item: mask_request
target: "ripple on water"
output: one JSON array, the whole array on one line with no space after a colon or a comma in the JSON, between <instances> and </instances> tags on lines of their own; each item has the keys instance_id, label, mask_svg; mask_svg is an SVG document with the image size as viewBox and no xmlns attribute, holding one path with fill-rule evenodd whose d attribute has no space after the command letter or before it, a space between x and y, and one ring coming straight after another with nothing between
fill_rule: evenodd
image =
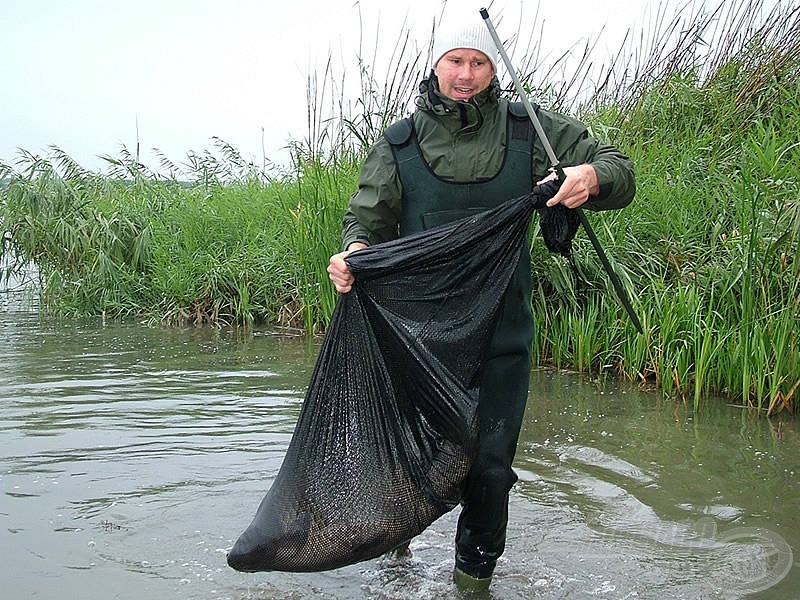
<instances>
[{"instance_id":1,"label":"ripple on water","mask_svg":"<svg viewBox=\"0 0 800 600\"><path fill-rule=\"evenodd\" d=\"M411 542L413 558L394 565L377 559L324 574L236 573L225 564L225 553L249 522L278 471L299 412L314 358L305 341L200 330L180 331L132 326L58 325L27 316L1 322L0 351L8 367L0 372L0 516L11 543L0 546L0 578L13 597L79 597L92 600L133 589L138 600L167 598L336 599L459 599L451 582L457 510L447 514ZM770 540L732 538L722 527L751 523L755 517L791 524L800 510L796 463L797 435L791 424L782 427L779 438L740 417L703 424L697 416L676 421L673 406L661 411L658 399L632 390L617 394L569 374L536 374L515 464L521 479L512 491L507 553L499 561L490 599L508 599L739 598L744 594L723 584ZM754 487L747 472L763 473L775 464L775 472ZM721 525L713 533L706 518ZM732 470L729 456L742 463Z\"/></svg>"}]
</instances>

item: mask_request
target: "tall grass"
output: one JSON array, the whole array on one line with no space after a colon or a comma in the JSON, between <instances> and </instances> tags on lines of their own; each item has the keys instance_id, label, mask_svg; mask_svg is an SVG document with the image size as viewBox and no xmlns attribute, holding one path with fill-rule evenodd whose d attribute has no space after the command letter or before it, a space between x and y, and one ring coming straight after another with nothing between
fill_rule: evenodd
<instances>
[{"instance_id":1,"label":"tall grass","mask_svg":"<svg viewBox=\"0 0 800 600\"><path fill-rule=\"evenodd\" d=\"M124 151L119 158L109 159L113 173L95 174L83 170L55 147L47 158L23 154L16 171L6 170L12 177L2 196L2 222L6 235L5 254L13 257L6 276L33 262L40 275L42 306L64 315L102 314L143 318L171 324L209 324L269 322L310 331L320 330L331 313L336 293L326 283L325 269L330 250L339 244L338 225L358 165L345 163L333 171L318 163L304 162L302 171L288 177L265 179L263 172L217 158L210 152L195 156L196 162L171 173L183 179L158 177Z\"/></svg>"},{"instance_id":2,"label":"tall grass","mask_svg":"<svg viewBox=\"0 0 800 600\"><path fill-rule=\"evenodd\" d=\"M628 210L595 217L600 235L634 292L647 329L643 338L619 335L621 327L607 316L624 314L613 302L606 302L599 314L606 315L593 368L612 365L626 377L655 380L666 393L692 399L696 406L709 392L724 394L734 400L773 411L795 402L800 376L795 332L800 324L800 259L798 241L800 138L799 104L800 24L798 6L780 6L762 18L757 18L760 2L722 3L705 18L695 16L685 24L675 19L667 29L679 34L673 47L661 47L644 62L650 65L631 85L612 91L608 86L592 98L594 110L587 119L629 152L637 166L638 201ZM587 251L582 258L595 286L608 287L593 255ZM538 295L537 314L547 313L565 301L557 295ZM546 322L540 329L546 335L566 335ZM571 337L569 348L589 345ZM545 353L538 360L551 360Z\"/></svg>"},{"instance_id":3,"label":"tall grass","mask_svg":"<svg viewBox=\"0 0 800 600\"><path fill-rule=\"evenodd\" d=\"M609 371L659 387L697 407L712 394L772 413L795 406L800 394L800 358L796 331L800 330L800 85L800 7L780 2L766 14L760 1L724 1L709 10L688 5L670 16L664 3L638 35L631 32L608 64L597 65L595 41L544 65L534 41L522 49L519 30L509 42L525 83L541 104L582 117L597 135L625 150L636 163L638 188L636 202L626 210L589 216L635 306L646 331L638 336L614 295L588 240L580 233L574 247L581 280L561 258L551 256L535 241L531 253L535 276L533 305L537 329L533 350L537 362L592 372ZM150 170L123 148L104 173L87 172L55 147L45 158L22 152L14 166L0 165L0 177L9 183L0 193L0 215L9 274L35 262L41 277L42 307L66 314L132 315L170 323L270 323L316 333L324 330L337 298L325 271L329 255L338 249L340 222L366 149L389 123L407 111L431 44L418 49L404 31L384 67L378 54L361 50L356 71L361 91L354 99L346 94L345 74L330 61L321 77L308 77L308 137L292 142L293 167L286 172L244 160L234 147L217 139L213 150L189 155L182 165L161 156L159 168Z\"/></svg>"}]
</instances>

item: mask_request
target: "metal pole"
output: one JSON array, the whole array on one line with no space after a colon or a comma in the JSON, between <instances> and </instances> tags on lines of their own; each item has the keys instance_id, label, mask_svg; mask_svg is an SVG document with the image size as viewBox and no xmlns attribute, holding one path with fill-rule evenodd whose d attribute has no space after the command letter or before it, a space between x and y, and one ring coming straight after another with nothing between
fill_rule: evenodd
<instances>
[{"instance_id":1,"label":"metal pole","mask_svg":"<svg viewBox=\"0 0 800 600\"><path fill-rule=\"evenodd\" d=\"M564 178L563 169L560 167L558 159L525 92L524 88L521 82L518 78L516 72L492 23L486 8L481 8L480 13L484 21L510 75L516 89L550 161L552 167L556 172L562 182Z\"/></svg>"},{"instance_id":2,"label":"metal pole","mask_svg":"<svg viewBox=\"0 0 800 600\"><path fill-rule=\"evenodd\" d=\"M480 13L511 77L517 92L525 108L555 172L559 180L563 182L565 178L564 172L521 83L498 35L490 19L486 8L481 8ZM637 330L641 335L643 331L642 326L632 307L621 281L611 265L591 226L581 208L576 208L578 217L606 271L619 298Z\"/></svg>"}]
</instances>

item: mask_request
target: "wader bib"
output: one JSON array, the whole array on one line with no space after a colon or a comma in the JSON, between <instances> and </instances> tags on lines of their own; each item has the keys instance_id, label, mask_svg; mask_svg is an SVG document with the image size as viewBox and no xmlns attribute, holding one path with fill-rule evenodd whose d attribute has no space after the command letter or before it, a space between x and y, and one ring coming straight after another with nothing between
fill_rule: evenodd
<instances>
[{"instance_id":1,"label":"wader bib","mask_svg":"<svg viewBox=\"0 0 800 600\"><path fill-rule=\"evenodd\" d=\"M531 285L530 260L524 247L523 256L505 295L501 312L488 351L482 377L478 408L480 424L480 445L477 457L466 479L456 539L456 566L472 576L482 578L491 576L497 559L504 550L506 536L508 493L517 478L511 467L528 394L533 326L530 304ZM534 132L527 114L521 104L510 103L507 122L506 151L500 171L489 179L462 183L448 181L437 176L423 158L411 117L395 123L383 133L392 148L403 190L402 211L399 227L401 237L480 212L527 193L532 189L532 148Z\"/></svg>"}]
</instances>

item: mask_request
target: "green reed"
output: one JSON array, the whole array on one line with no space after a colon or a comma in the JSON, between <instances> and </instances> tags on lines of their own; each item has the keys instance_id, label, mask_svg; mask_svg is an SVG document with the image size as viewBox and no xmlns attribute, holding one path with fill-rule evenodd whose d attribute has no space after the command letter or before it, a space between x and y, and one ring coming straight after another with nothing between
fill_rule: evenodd
<instances>
[{"instance_id":1,"label":"green reed","mask_svg":"<svg viewBox=\"0 0 800 600\"><path fill-rule=\"evenodd\" d=\"M800 121L797 117L800 108L798 7L788 7L755 19L760 2L720 4L721 35L710 59L698 63L693 38L704 26L704 18L689 20L686 28L674 21L665 28L682 34L672 47L653 46L655 54L640 56L639 64L650 65L629 85L601 90L593 99L593 111L584 117L594 130L627 151L637 164L638 198L626 211L589 216L629 290L646 332L640 337L631 328L583 235L576 240L576 257L594 293L602 289L600 306L582 304L579 295L562 281L570 276L564 263L554 278L552 261L534 255L535 272L545 275L533 302L539 331L533 348L537 361L586 370L582 348L596 348L589 370L612 369L633 380L656 383L668 395L691 400L696 409L710 394L720 394L741 403L772 410L796 404L800 381L796 332L800 323L799 203Z\"/></svg>"},{"instance_id":2,"label":"green reed","mask_svg":"<svg viewBox=\"0 0 800 600\"><path fill-rule=\"evenodd\" d=\"M333 169L307 163L299 176L265 181L257 172L241 173L237 180L222 182L216 178L225 168L206 158L195 182L160 178L133 164L125 165L132 175L125 179L64 168L63 153L56 148L48 158L30 156L2 194L2 222L8 238L5 253L14 259L7 273L33 262L39 269L43 305L49 310L67 315L104 314L111 316L133 315L170 324L208 324L269 322L310 331L321 328L332 311L336 295L328 284L325 268L329 254L339 246L338 226L352 183L356 166L345 162Z\"/></svg>"},{"instance_id":3,"label":"green reed","mask_svg":"<svg viewBox=\"0 0 800 600\"><path fill-rule=\"evenodd\" d=\"M610 371L690 402L696 410L713 394L772 413L796 405L800 392L800 356L796 331L800 330L800 68L800 8L781 5L764 15L759 0L742 3L725 0L714 10L679 13L638 36L630 35L612 63L594 74L589 44L578 65L540 65L536 48L514 59L524 69L523 79L544 106L578 115L600 136L628 152L637 167L636 201L625 210L588 215L643 323L644 335L635 332L585 234L578 233L574 251L579 279L565 260L548 254L536 236L530 249L534 278L533 308L536 327L533 354L538 363L596 373ZM379 65L377 55L359 61L360 98L331 98L346 76L329 63L323 79L308 78L309 129L307 138L292 145L293 167L281 173L267 161L256 166L223 140L214 140L214 150L191 154L180 166L161 155L159 169L152 171L123 149L119 157L106 157L108 169L102 173L87 172L56 147L44 158L22 152L14 167L0 164L0 220L5 234L4 256L12 261L7 274L34 262L40 271L42 307L65 314L129 315L170 324L268 323L311 333L324 331L337 299L325 271L329 255L339 250L341 219L366 149L388 123L405 111L425 61L404 32L386 66ZM587 94L586 82L599 81Z\"/></svg>"}]
</instances>

